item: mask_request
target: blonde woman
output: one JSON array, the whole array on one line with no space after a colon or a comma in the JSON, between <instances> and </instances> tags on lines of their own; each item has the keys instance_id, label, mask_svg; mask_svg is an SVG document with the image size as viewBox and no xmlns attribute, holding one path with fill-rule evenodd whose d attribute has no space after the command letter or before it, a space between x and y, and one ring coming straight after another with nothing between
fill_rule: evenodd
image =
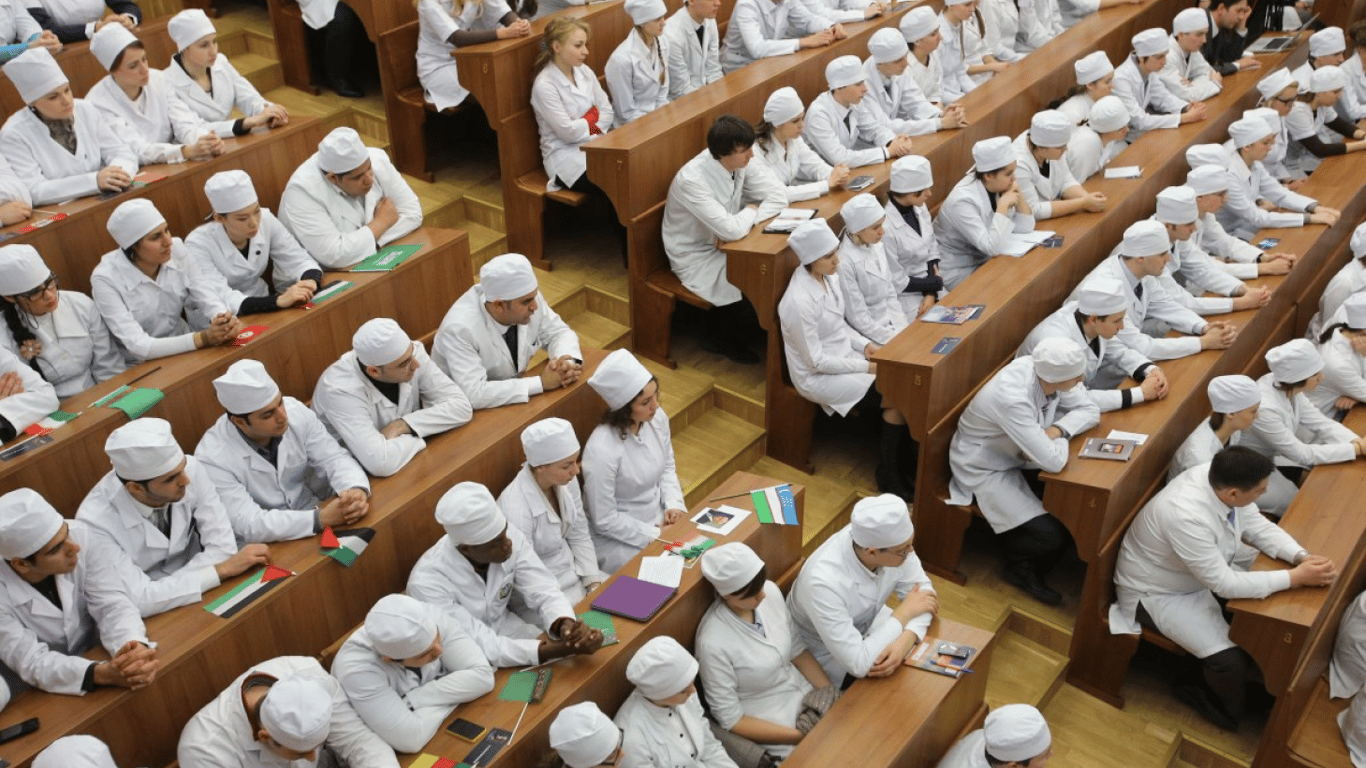
<instances>
[{"instance_id":1,"label":"blonde woman","mask_svg":"<svg viewBox=\"0 0 1366 768\"><path fill-rule=\"evenodd\" d=\"M424 89L425 98L441 112L463 103L469 92L460 85L453 53L458 47L529 35L531 30L530 22L521 18L509 8L505 0L416 0L420 30L416 56L418 78Z\"/></svg>"},{"instance_id":2,"label":"blonde woman","mask_svg":"<svg viewBox=\"0 0 1366 768\"><path fill-rule=\"evenodd\" d=\"M267 102L250 82L240 74L224 55L219 54L216 28L203 10L189 9L172 16L167 28L178 49L171 64L163 71L167 83L177 96L201 119L208 122L217 135L223 138L245 135L258 126L279 127L288 123L289 113L283 106ZM244 117L232 119L234 109L240 110Z\"/></svg>"},{"instance_id":3,"label":"blonde woman","mask_svg":"<svg viewBox=\"0 0 1366 768\"><path fill-rule=\"evenodd\" d=\"M605 76L616 106L614 127L619 127L669 103L669 81L667 41L662 37L667 9L663 0L625 0L624 11L631 16L634 27L611 55L605 67Z\"/></svg>"},{"instance_id":4,"label":"blonde woman","mask_svg":"<svg viewBox=\"0 0 1366 768\"><path fill-rule=\"evenodd\" d=\"M588 192L594 188L586 177L586 158L580 146L611 129L615 117L612 103L599 84L596 76L587 64L589 28L585 22L571 18L556 18L545 27L542 49L534 65L537 72L532 88L531 103L536 116L544 166L549 178L548 190L571 189Z\"/></svg>"}]
</instances>

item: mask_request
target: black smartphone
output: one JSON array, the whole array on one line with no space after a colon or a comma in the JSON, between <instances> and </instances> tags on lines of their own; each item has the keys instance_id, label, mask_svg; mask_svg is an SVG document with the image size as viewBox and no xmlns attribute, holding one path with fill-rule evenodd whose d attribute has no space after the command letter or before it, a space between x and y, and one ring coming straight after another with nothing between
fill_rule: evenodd
<instances>
[{"instance_id":1,"label":"black smartphone","mask_svg":"<svg viewBox=\"0 0 1366 768\"><path fill-rule=\"evenodd\" d=\"M446 729L457 737L475 744L489 730L485 727L462 718L456 718Z\"/></svg>"},{"instance_id":2,"label":"black smartphone","mask_svg":"<svg viewBox=\"0 0 1366 768\"><path fill-rule=\"evenodd\" d=\"M0 743L5 743L35 732L39 727L39 719L35 717L17 724L0 729Z\"/></svg>"}]
</instances>

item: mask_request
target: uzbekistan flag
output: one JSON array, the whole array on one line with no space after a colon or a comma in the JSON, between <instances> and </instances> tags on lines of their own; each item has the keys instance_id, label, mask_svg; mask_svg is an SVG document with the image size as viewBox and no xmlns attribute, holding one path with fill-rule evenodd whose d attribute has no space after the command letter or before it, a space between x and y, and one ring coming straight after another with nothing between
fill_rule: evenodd
<instances>
[{"instance_id":1,"label":"uzbekistan flag","mask_svg":"<svg viewBox=\"0 0 1366 768\"><path fill-rule=\"evenodd\" d=\"M769 524L796 525L799 523L795 506L795 498L788 483L752 491L750 495L756 511L756 515L760 523Z\"/></svg>"},{"instance_id":2,"label":"uzbekistan flag","mask_svg":"<svg viewBox=\"0 0 1366 768\"><path fill-rule=\"evenodd\" d=\"M363 553L375 534L374 528L362 528L334 531L330 527L326 527L323 532L320 543L324 554L348 567Z\"/></svg>"},{"instance_id":3,"label":"uzbekistan flag","mask_svg":"<svg viewBox=\"0 0 1366 768\"><path fill-rule=\"evenodd\" d=\"M290 571L275 565L269 565L250 577L221 597L205 606L205 610L223 618L230 618L259 597L283 582L285 578L295 575Z\"/></svg>"}]
</instances>

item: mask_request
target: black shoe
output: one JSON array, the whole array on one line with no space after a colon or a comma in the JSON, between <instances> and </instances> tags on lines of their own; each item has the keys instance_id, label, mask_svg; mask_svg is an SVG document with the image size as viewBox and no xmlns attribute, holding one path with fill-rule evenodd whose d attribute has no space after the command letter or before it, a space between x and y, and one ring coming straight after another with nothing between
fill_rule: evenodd
<instances>
[{"instance_id":1,"label":"black shoe","mask_svg":"<svg viewBox=\"0 0 1366 768\"><path fill-rule=\"evenodd\" d=\"M703 349L709 352L723 356L732 361L740 364L751 365L761 363L759 356L736 339L717 340L703 337L702 345Z\"/></svg>"},{"instance_id":2,"label":"black shoe","mask_svg":"<svg viewBox=\"0 0 1366 768\"><path fill-rule=\"evenodd\" d=\"M1038 601L1047 605L1055 606L1062 604L1062 595L1047 585L1041 577L1031 568L1027 566L1007 565L1003 571L1003 575L1006 581L1025 592Z\"/></svg>"},{"instance_id":3,"label":"black shoe","mask_svg":"<svg viewBox=\"0 0 1366 768\"><path fill-rule=\"evenodd\" d=\"M329 84L332 90L338 95L345 98L360 98L365 95L363 90L349 79L339 77L331 80Z\"/></svg>"},{"instance_id":4,"label":"black shoe","mask_svg":"<svg viewBox=\"0 0 1366 768\"><path fill-rule=\"evenodd\" d=\"M1183 685L1176 688L1174 692L1177 698L1194 709L1205 719L1223 730L1237 732L1239 723L1228 715L1213 701L1209 697L1206 691L1198 686L1190 685Z\"/></svg>"},{"instance_id":5,"label":"black shoe","mask_svg":"<svg viewBox=\"0 0 1366 768\"><path fill-rule=\"evenodd\" d=\"M893 494L901 498L909 504L914 504L914 489L904 481L894 467L889 467L879 464L875 472L875 476L877 487L880 493L888 493Z\"/></svg>"}]
</instances>

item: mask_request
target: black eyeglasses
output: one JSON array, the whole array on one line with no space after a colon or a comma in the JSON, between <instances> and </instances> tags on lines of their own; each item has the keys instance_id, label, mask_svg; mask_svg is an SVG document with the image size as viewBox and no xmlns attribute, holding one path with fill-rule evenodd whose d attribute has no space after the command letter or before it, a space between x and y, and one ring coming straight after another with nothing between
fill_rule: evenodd
<instances>
[{"instance_id":1,"label":"black eyeglasses","mask_svg":"<svg viewBox=\"0 0 1366 768\"><path fill-rule=\"evenodd\" d=\"M1276 101L1280 102L1284 104L1289 104L1294 102L1298 98L1298 94L1283 98L1278 96L1272 98Z\"/></svg>"},{"instance_id":2,"label":"black eyeglasses","mask_svg":"<svg viewBox=\"0 0 1366 768\"><path fill-rule=\"evenodd\" d=\"M50 291L57 290L59 279L54 273L50 273L49 278L36 288L29 291L18 294L19 297L30 301L36 300Z\"/></svg>"}]
</instances>

